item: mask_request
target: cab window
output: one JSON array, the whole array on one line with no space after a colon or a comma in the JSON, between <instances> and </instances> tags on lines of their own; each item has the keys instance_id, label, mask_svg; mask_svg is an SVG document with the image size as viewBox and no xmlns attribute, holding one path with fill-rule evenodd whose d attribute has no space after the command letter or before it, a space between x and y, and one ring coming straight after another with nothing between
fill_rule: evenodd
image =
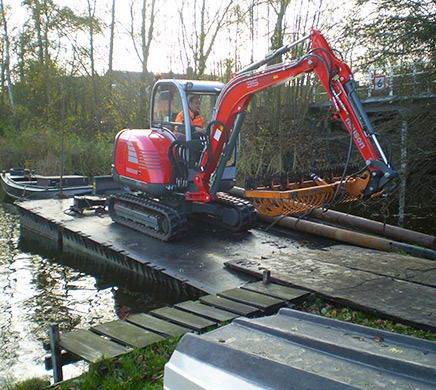
<instances>
[{"instance_id":1,"label":"cab window","mask_svg":"<svg viewBox=\"0 0 436 390\"><path fill-rule=\"evenodd\" d=\"M181 98L177 89L174 85L160 85L155 93L154 97L152 119L152 127L165 127L173 131L174 129L174 122L175 118L180 111L182 111L182 103Z\"/></svg>"},{"instance_id":2,"label":"cab window","mask_svg":"<svg viewBox=\"0 0 436 390\"><path fill-rule=\"evenodd\" d=\"M200 114L203 118L206 126L209 123L212 117L213 111L213 107L214 109L216 99L216 95L200 95L201 99Z\"/></svg>"}]
</instances>

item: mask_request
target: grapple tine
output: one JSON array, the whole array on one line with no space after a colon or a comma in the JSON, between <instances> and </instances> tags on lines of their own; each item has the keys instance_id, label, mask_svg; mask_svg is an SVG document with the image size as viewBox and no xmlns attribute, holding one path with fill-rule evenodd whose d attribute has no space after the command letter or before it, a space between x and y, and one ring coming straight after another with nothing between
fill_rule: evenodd
<instances>
[{"instance_id":1,"label":"grapple tine","mask_svg":"<svg viewBox=\"0 0 436 390\"><path fill-rule=\"evenodd\" d=\"M304 214L315 208L319 208L324 207L333 203L337 204L355 201L362 198L365 189L369 181L369 173L365 172L359 176L354 177L352 176L348 177L343 181L337 180L331 183L324 184L325 182L318 179L301 183L290 183L287 190L280 190L277 185L277 190L271 189L267 189L245 190L245 196L251 199L254 206L260 214L272 217L287 215L293 215Z\"/></svg>"}]
</instances>

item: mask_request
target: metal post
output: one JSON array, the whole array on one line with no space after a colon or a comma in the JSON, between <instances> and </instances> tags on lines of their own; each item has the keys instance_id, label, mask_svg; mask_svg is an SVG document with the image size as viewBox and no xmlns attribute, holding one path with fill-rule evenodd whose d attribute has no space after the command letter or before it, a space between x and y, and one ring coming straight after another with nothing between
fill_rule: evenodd
<instances>
[{"instance_id":1,"label":"metal post","mask_svg":"<svg viewBox=\"0 0 436 390\"><path fill-rule=\"evenodd\" d=\"M61 122L62 129L61 134L61 155L60 178L60 189L59 196L60 198L64 198L63 187L64 169L65 161L65 152L64 148L65 140L65 127L66 105L66 101L65 82L65 78L63 78L62 81L62 99Z\"/></svg>"},{"instance_id":2,"label":"metal post","mask_svg":"<svg viewBox=\"0 0 436 390\"><path fill-rule=\"evenodd\" d=\"M393 90L394 76L394 67L392 66L390 66L389 81L389 96L393 96L394 94Z\"/></svg>"},{"instance_id":3,"label":"metal post","mask_svg":"<svg viewBox=\"0 0 436 390\"><path fill-rule=\"evenodd\" d=\"M416 96L417 94L417 77L416 79L417 73L416 65L415 62L412 66L412 81L413 85L412 90L413 92L413 96Z\"/></svg>"},{"instance_id":4,"label":"metal post","mask_svg":"<svg viewBox=\"0 0 436 390\"><path fill-rule=\"evenodd\" d=\"M60 340L58 324L56 323L52 323L49 329L49 333L51 353L52 364L53 370L53 378L55 383L59 382L63 380L62 364L61 355L61 350L59 344L59 338Z\"/></svg>"},{"instance_id":5,"label":"metal post","mask_svg":"<svg viewBox=\"0 0 436 390\"><path fill-rule=\"evenodd\" d=\"M401 149L400 162L401 174L400 179L399 198L398 225L402 227L404 226L405 209L406 187L407 160L407 140L408 124L407 119L404 113L400 112L402 119L400 134L401 140Z\"/></svg>"},{"instance_id":6,"label":"metal post","mask_svg":"<svg viewBox=\"0 0 436 390\"><path fill-rule=\"evenodd\" d=\"M269 270L263 270L262 277L262 281L265 286L267 284L270 283L271 275L271 271Z\"/></svg>"},{"instance_id":7,"label":"metal post","mask_svg":"<svg viewBox=\"0 0 436 390\"><path fill-rule=\"evenodd\" d=\"M374 86L374 82L372 73L372 69L370 68L368 71L368 85L367 98L370 98L372 95L372 91ZM375 72L374 73L375 75Z\"/></svg>"}]
</instances>

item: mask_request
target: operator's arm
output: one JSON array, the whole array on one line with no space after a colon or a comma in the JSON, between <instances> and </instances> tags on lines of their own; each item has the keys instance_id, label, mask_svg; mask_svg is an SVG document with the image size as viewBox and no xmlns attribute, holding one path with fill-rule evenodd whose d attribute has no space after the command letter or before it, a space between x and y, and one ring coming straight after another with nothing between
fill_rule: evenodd
<instances>
[{"instance_id":1,"label":"operator's arm","mask_svg":"<svg viewBox=\"0 0 436 390\"><path fill-rule=\"evenodd\" d=\"M175 119L175 122L182 123L184 122L184 116L183 111L180 111L177 115Z\"/></svg>"},{"instance_id":2,"label":"operator's arm","mask_svg":"<svg viewBox=\"0 0 436 390\"><path fill-rule=\"evenodd\" d=\"M191 120L191 126L193 133L205 134L206 131L205 128L204 120L201 115L198 114L198 115L192 117Z\"/></svg>"}]
</instances>

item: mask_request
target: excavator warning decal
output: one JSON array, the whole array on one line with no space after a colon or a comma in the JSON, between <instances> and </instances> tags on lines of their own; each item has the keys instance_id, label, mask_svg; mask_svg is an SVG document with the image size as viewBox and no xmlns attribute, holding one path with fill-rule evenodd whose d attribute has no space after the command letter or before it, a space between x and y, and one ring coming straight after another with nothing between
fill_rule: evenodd
<instances>
[{"instance_id":1,"label":"excavator warning decal","mask_svg":"<svg viewBox=\"0 0 436 390\"><path fill-rule=\"evenodd\" d=\"M220 129L216 129L215 133L214 134L213 138L218 142L221 136L222 132Z\"/></svg>"},{"instance_id":2,"label":"excavator warning decal","mask_svg":"<svg viewBox=\"0 0 436 390\"><path fill-rule=\"evenodd\" d=\"M247 88L251 88L256 87L259 85L259 81L256 79L252 80L247 81L246 86L247 84Z\"/></svg>"},{"instance_id":3,"label":"excavator warning decal","mask_svg":"<svg viewBox=\"0 0 436 390\"><path fill-rule=\"evenodd\" d=\"M128 151L128 161L133 163L138 164L138 158L137 153L133 144L131 141L127 141Z\"/></svg>"},{"instance_id":4,"label":"excavator warning decal","mask_svg":"<svg viewBox=\"0 0 436 390\"><path fill-rule=\"evenodd\" d=\"M355 141L359 148L360 149L364 149L366 145L365 144L359 134L356 129L353 129L353 130L352 134Z\"/></svg>"}]
</instances>

